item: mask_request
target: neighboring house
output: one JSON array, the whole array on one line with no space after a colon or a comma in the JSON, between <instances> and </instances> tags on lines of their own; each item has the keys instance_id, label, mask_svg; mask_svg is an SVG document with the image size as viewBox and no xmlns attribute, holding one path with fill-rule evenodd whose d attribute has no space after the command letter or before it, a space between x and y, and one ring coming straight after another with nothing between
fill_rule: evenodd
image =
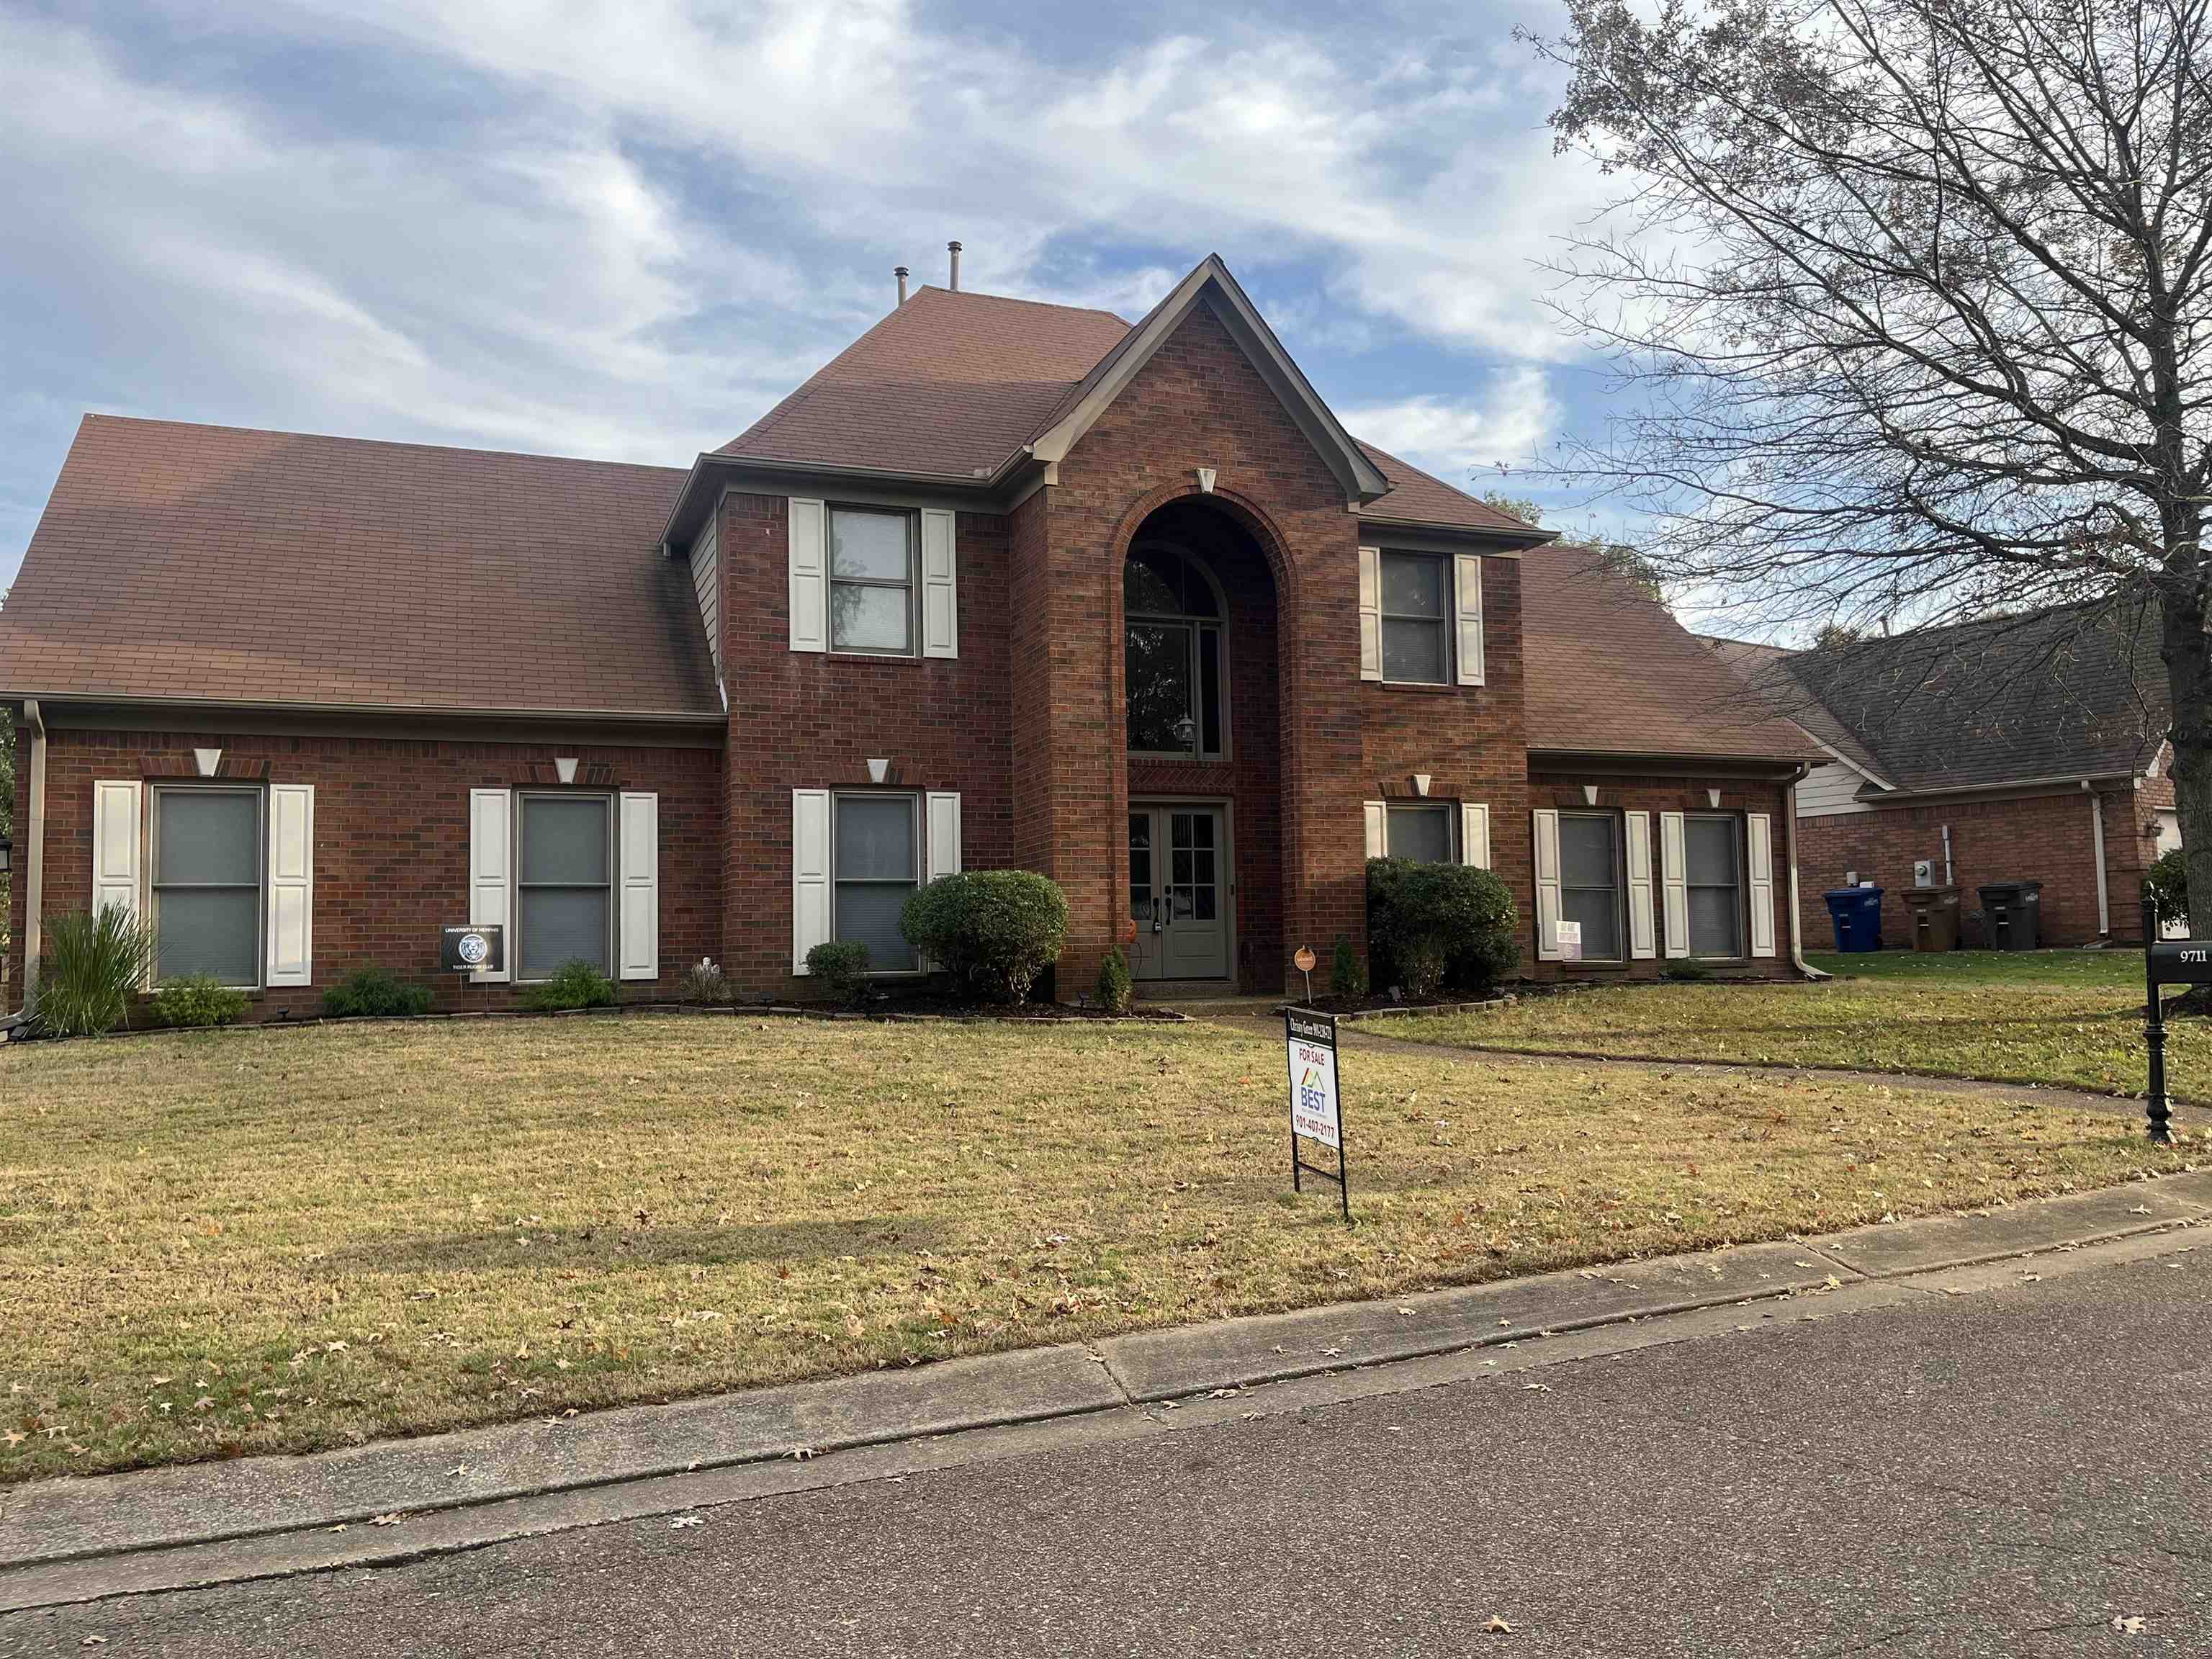
<instances>
[{"instance_id":1,"label":"neighboring house","mask_svg":"<svg viewBox=\"0 0 2212 1659\"><path fill-rule=\"evenodd\" d=\"M1959 884L1966 910L1977 908L1982 884L2040 880L2042 939L2053 945L2141 940L2140 884L2148 862L2179 841L2165 738L2169 717L2154 633L2107 609L2070 606L1801 652L1714 637L1706 643L1819 744L1826 757L1797 791L1802 927L1808 941L1832 936L1821 890L1866 880L1884 887L1884 944L1910 945L1912 918L1904 898L1918 862L1928 862L1936 884Z\"/></svg>"},{"instance_id":2,"label":"neighboring house","mask_svg":"<svg viewBox=\"0 0 2212 1659\"><path fill-rule=\"evenodd\" d=\"M1585 972L1651 975L1674 957L1786 974L1794 954L1787 790L1816 754L1787 723L1719 710L1730 677L1656 605L1577 552L1346 434L1218 259L1207 258L1135 328L1105 313L923 288L742 435L683 471L88 416L0 617L0 696L22 709L14 949L39 938L26 920L115 903L157 924L161 976L198 969L254 989L262 1016L313 1011L324 985L365 963L434 979L442 926L504 923L507 970L438 980L443 1003L497 1007L568 957L599 963L635 996L669 995L687 964L713 956L746 996L793 995L816 942L862 939L881 972L915 972L896 917L916 884L963 868L1026 866L1063 885L1073 919L1054 990L1073 1001L1122 943L1146 990L1280 991L1297 947L1365 946L1364 858L1381 852L1492 866L1520 903L1529 972L1559 974L1557 921L1582 923Z\"/></svg>"}]
</instances>

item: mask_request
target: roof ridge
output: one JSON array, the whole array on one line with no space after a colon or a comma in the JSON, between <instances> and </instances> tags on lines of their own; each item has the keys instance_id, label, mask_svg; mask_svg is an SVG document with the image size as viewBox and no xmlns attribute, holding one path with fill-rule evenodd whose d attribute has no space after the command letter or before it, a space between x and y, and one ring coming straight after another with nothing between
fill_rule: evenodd
<instances>
[{"instance_id":1,"label":"roof ridge","mask_svg":"<svg viewBox=\"0 0 2212 1659\"><path fill-rule=\"evenodd\" d=\"M930 283L917 285L909 296L908 304L925 292L949 297L987 299L1004 303L1026 306L1072 313L1110 318L1128 328L1132 326L1118 313L1104 307L1067 305L1061 302L968 289L953 289Z\"/></svg>"},{"instance_id":2,"label":"roof ridge","mask_svg":"<svg viewBox=\"0 0 2212 1659\"><path fill-rule=\"evenodd\" d=\"M476 446L434 444L419 440L384 438L288 428L236 425L226 422L189 421L85 410L79 428L95 421L131 427L236 434L264 438L293 439L444 455L549 461L569 465L624 468L646 472L684 473L686 469L654 463L617 460L543 451L502 449Z\"/></svg>"}]
</instances>

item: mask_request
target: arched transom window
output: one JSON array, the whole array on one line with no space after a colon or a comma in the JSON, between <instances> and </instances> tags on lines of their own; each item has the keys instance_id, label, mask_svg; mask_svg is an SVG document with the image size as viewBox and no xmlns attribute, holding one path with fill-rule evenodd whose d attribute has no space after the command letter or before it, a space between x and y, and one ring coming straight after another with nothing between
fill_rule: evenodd
<instances>
[{"instance_id":1,"label":"arched transom window","mask_svg":"<svg viewBox=\"0 0 2212 1659\"><path fill-rule=\"evenodd\" d=\"M1223 600L1209 574L1197 562L1174 547L1155 543L1135 545L1125 562L1126 674L1127 749L1131 753L1218 759L1226 753Z\"/></svg>"}]
</instances>

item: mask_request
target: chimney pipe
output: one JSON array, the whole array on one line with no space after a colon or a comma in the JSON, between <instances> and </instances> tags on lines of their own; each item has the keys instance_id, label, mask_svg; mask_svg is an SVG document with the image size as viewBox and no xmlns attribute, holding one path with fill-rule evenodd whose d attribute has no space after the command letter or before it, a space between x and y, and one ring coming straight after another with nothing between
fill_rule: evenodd
<instances>
[{"instance_id":1,"label":"chimney pipe","mask_svg":"<svg viewBox=\"0 0 2212 1659\"><path fill-rule=\"evenodd\" d=\"M963 246L957 240L948 242L947 246L950 257L950 290L957 292L960 289L960 256Z\"/></svg>"},{"instance_id":2,"label":"chimney pipe","mask_svg":"<svg viewBox=\"0 0 2212 1659\"><path fill-rule=\"evenodd\" d=\"M896 280L898 304L902 306L907 301L909 271L907 266L902 264L894 268Z\"/></svg>"}]
</instances>

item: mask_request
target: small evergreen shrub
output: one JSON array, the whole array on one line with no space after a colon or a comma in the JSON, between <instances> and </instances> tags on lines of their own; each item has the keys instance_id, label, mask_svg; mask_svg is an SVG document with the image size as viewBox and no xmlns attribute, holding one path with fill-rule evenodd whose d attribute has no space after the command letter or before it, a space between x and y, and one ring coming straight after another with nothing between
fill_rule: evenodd
<instances>
[{"instance_id":1,"label":"small evergreen shrub","mask_svg":"<svg viewBox=\"0 0 2212 1659\"><path fill-rule=\"evenodd\" d=\"M250 1000L245 990L225 986L210 975L196 974L178 976L161 984L153 998L153 1013L160 1024L175 1028L228 1025L244 1016Z\"/></svg>"},{"instance_id":2,"label":"small evergreen shrub","mask_svg":"<svg viewBox=\"0 0 2212 1659\"><path fill-rule=\"evenodd\" d=\"M709 957L703 957L686 969L680 986L680 996L687 1003L711 1006L728 1003L733 1000L725 971Z\"/></svg>"},{"instance_id":3,"label":"small evergreen shrub","mask_svg":"<svg viewBox=\"0 0 2212 1659\"><path fill-rule=\"evenodd\" d=\"M977 995L1018 1004L1025 1001L1038 975L1056 960L1064 944L1068 918L1066 898L1058 884L1042 874L1023 870L993 870L953 874L927 883L907 900L902 916L902 932L915 949Z\"/></svg>"},{"instance_id":4,"label":"small evergreen shrub","mask_svg":"<svg viewBox=\"0 0 2212 1659\"><path fill-rule=\"evenodd\" d=\"M550 979L526 988L523 997L524 1006L536 1011L553 1011L615 1006L618 999L615 984L588 962L575 958L562 964Z\"/></svg>"},{"instance_id":5,"label":"small evergreen shrub","mask_svg":"<svg viewBox=\"0 0 2212 1659\"><path fill-rule=\"evenodd\" d=\"M1711 971L1700 963L1688 960L1677 960L1668 963L1661 970L1661 978L1676 981L1702 981L1711 980L1713 976Z\"/></svg>"},{"instance_id":6,"label":"small evergreen shrub","mask_svg":"<svg viewBox=\"0 0 2212 1659\"><path fill-rule=\"evenodd\" d=\"M1097 986L1097 996L1101 1007L1110 1012L1123 1013L1128 1012L1133 998L1133 980L1127 962L1120 946L1111 948L1101 964Z\"/></svg>"},{"instance_id":7,"label":"small evergreen shrub","mask_svg":"<svg viewBox=\"0 0 2212 1659\"><path fill-rule=\"evenodd\" d=\"M2161 921L2190 921L2185 849L2178 848L2159 856L2146 871L2142 884L2144 896L2155 899Z\"/></svg>"},{"instance_id":8,"label":"small evergreen shrub","mask_svg":"<svg viewBox=\"0 0 2212 1659\"><path fill-rule=\"evenodd\" d=\"M152 927L132 918L120 905L108 905L95 915L80 912L57 917L47 925L32 1012L36 1027L46 1034L58 1036L93 1035L125 1024L131 1004L153 963L156 942Z\"/></svg>"},{"instance_id":9,"label":"small evergreen shrub","mask_svg":"<svg viewBox=\"0 0 2212 1659\"><path fill-rule=\"evenodd\" d=\"M809 950L805 960L809 972L832 1001L848 1006L859 1005L868 994L869 947L856 941L831 941L816 945Z\"/></svg>"},{"instance_id":10,"label":"small evergreen shrub","mask_svg":"<svg viewBox=\"0 0 2212 1659\"><path fill-rule=\"evenodd\" d=\"M326 989L323 1000L324 1015L331 1018L395 1017L419 1016L428 1012L434 995L428 986L404 981L385 969L372 967L360 969Z\"/></svg>"},{"instance_id":11,"label":"small evergreen shrub","mask_svg":"<svg viewBox=\"0 0 2212 1659\"><path fill-rule=\"evenodd\" d=\"M1367 965L1359 957L1348 938L1340 933L1335 941L1331 966L1331 991L1337 997L1350 1000L1362 1000L1368 994L1370 985Z\"/></svg>"},{"instance_id":12,"label":"small evergreen shrub","mask_svg":"<svg viewBox=\"0 0 2212 1659\"><path fill-rule=\"evenodd\" d=\"M1370 962L1410 997L1430 998L1446 985L1474 991L1490 989L1518 967L1517 914L1510 890L1495 873L1471 866L1393 859L1370 860L1367 866Z\"/></svg>"}]
</instances>

